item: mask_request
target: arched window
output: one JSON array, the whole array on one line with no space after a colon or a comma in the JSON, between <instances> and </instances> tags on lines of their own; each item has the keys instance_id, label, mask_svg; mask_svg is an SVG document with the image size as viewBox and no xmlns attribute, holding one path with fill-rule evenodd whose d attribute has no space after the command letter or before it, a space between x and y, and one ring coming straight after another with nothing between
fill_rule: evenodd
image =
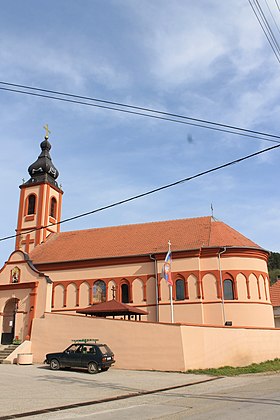
<instances>
[{"instance_id":1,"label":"arched window","mask_svg":"<svg viewBox=\"0 0 280 420\"><path fill-rule=\"evenodd\" d=\"M184 300L185 298L184 279L179 279L177 280L176 281L176 300Z\"/></svg>"},{"instance_id":2,"label":"arched window","mask_svg":"<svg viewBox=\"0 0 280 420\"><path fill-rule=\"evenodd\" d=\"M234 296L233 281L229 279L225 279L223 283L223 287L224 299L227 300L234 300Z\"/></svg>"},{"instance_id":3,"label":"arched window","mask_svg":"<svg viewBox=\"0 0 280 420\"><path fill-rule=\"evenodd\" d=\"M50 210L49 215L54 218L56 218L57 202L55 198L53 197L52 197L50 205Z\"/></svg>"},{"instance_id":4,"label":"arched window","mask_svg":"<svg viewBox=\"0 0 280 420\"><path fill-rule=\"evenodd\" d=\"M33 194L31 194L30 196L29 194L28 201L28 209L27 213L28 215L32 215L35 214L36 198L37 197Z\"/></svg>"},{"instance_id":5,"label":"arched window","mask_svg":"<svg viewBox=\"0 0 280 420\"><path fill-rule=\"evenodd\" d=\"M106 285L104 281L100 280L99 280L95 282L93 286L93 302L96 303L105 302L106 300Z\"/></svg>"},{"instance_id":6,"label":"arched window","mask_svg":"<svg viewBox=\"0 0 280 420\"><path fill-rule=\"evenodd\" d=\"M128 284L125 284L125 283L121 285L121 302L124 303L129 303L129 288Z\"/></svg>"}]
</instances>

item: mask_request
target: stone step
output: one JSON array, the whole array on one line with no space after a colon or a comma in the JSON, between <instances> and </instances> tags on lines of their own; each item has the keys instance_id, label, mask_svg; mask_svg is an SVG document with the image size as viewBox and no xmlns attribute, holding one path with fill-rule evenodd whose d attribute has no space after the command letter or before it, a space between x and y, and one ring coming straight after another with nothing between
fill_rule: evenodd
<instances>
[{"instance_id":1,"label":"stone step","mask_svg":"<svg viewBox=\"0 0 280 420\"><path fill-rule=\"evenodd\" d=\"M18 346L12 346L14 347L9 346L8 348L7 346L5 347L4 348L0 350L0 354L1 353L4 351L10 351L10 352L14 351L17 347Z\"/></svg>"},{"instance_id":2,"label":"stone step","mask_svg":"<svg viewBox=\"0 0 280 420\"><path fill-rule=\"evenodd\" d=\"M8 351L6 350L11 351L12 351L18 347L19 346L5 346L0 352L4 351Z\"/></svg>"},{"instance_id":3,"label":"stone step","mask_svg":"<svg viewBox=\"0 0 280 420\"><path fill-rule=\"evenodd\" d=\"M2 350L0 350L0 364L2 364L7 363L6 358L19 346L17 345L12 344L7 346L2 347Z\"/></svg>"}]
</instances>

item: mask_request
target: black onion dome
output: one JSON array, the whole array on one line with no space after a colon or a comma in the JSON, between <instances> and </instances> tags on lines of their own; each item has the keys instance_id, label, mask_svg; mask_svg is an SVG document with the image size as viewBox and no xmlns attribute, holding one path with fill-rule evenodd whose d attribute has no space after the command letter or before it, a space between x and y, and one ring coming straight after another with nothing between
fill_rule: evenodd
<instances>
[{"instance_id":1,"label":"black onion dome","mask_svg":"<svg viewBox=\"0 0 280 420\"><path fill-rule=\"evenodd\" d=\"M28 171L31 178L25 184L44 182L49 182L57 186L56 180L59 175L58 171L53 164L49 152L51 148L51 145L49 141L47 135L44 141L40 145L42 151L35 162L29 166Z\"/></svg>"}]
</instances>

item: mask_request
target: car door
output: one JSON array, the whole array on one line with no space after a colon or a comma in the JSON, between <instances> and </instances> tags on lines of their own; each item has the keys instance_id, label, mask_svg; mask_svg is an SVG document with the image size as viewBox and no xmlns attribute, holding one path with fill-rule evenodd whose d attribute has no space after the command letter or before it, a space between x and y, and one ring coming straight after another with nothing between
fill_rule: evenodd
<instances>
[{"instance_id":1,"label":"car door","mask_svg":"<svg viewBox=\"0 0 280 420\"><path fill-rule=\"evenodd\" d=\"M73 345L64 351L64 352L61 358L61 362L63 366L70 367L81 367L82 350L82 346Z\"/></svg>"},{"instance_id":2,"label":"car door","mask_svg":"<svg viewBox=\"0 0 280 420\"><path fill-rule=\"evenodd\" d=\"M97 362L96 357L97 359L96 352L96 346L92 345L85 345L87 346L83 346L83 351L81 355L81 367L83 367L87 368L88 364L93 361L96 362Z\"/></svg>"}]
</instances>

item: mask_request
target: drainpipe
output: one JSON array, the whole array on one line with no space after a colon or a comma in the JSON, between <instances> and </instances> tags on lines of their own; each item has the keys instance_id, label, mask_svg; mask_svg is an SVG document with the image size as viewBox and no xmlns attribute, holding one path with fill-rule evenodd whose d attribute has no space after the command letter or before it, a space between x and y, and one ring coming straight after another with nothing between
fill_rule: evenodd
<instances>
[{"instance_id":1,"label":"drainpipe","mask_svg":"<svg viewBox=\"0 0 280 420\"><path fill-rule=\"evenodd\" d=\"M159 316L158 299L158 290L157 267L157 261L154 255L152 254L149 255L150 259L154 261L154 268L155 280L155 284L156 302L156 322L159 322Z\"/></svg>"},{"instance_id":2,"label":"drainpipe","mask_svg":"<svg viewBox=\"0 0 280 420\"><path fill-rule=\"evenodd\" d=\"M226 247L224 247L223 250L218 253L218 263L219 267L220 281L221 294L222 310L223 320L223 324L224 326L226 321L225 316L224 299L223 283L222 278L221 261L221 257L220 259L221 254L225 253L226 251Z\"/></svg>"},{"instance_id":3,"label":"drainpipe","mask_svg":"<svg viewBox=\"0 0 280 420\"><path fill-rule=\"evenodd\" d=\"M204 314L204 305L202 297L202 290L201 273L201 258L202 248L200 248L200 250L198 260L198 267L199 275L198 273L199 279L199 289L201 290L197 290L197 294L201 295L200 296L199 300L200 298L201 316L201 323L203 324L205 323Z\"/></svg>"}]
</instances>

